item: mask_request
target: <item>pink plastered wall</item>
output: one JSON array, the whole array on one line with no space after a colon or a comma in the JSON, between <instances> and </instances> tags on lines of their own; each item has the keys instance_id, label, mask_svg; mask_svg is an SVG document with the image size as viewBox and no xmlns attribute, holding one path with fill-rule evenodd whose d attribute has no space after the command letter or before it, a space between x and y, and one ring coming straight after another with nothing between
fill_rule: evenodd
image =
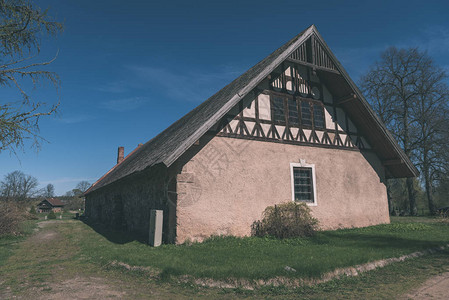
<instances>
[{"instance_id":1,"label":"pink plastered wall","mask_svg":"<svg viewBox=\"0 0 449 300\"><path fill-rule=\"evenodd\" d=\"M202 139L196 154L192 155L183 165L177 177L177 244L189 240L202 240L212 235L228 235L243 236L250 235L250 227L253 222L261 218L263 210L268 206L292 200L290 163L298 163L302 159L305 163L315 165L316 181L316 206L311 206L313 215L319 220L322 229L331 229L366 226L389 222L386 188L384 182L384 171L380 161L374 153L316 147L267 142L215 136L209 140Z\"/></svg>"}]
</instances>

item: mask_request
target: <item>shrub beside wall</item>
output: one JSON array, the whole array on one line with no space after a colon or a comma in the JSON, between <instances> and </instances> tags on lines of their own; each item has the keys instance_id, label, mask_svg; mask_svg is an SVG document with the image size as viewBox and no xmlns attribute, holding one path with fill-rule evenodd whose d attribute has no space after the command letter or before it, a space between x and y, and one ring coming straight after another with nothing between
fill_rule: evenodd
<instances>
[{"instance_id":1,"label":"shrub beside wall","mask_svg":"<svg viewBox=\"0 0 449 300\"><path fill-rule=\"evenodd\" d=\"M267 236L271 236L279 238L305 237L314 235L318 227L318 220L312 217L308 206L304 203L289 202L287 203L267 207L264 212L262 220L255 221L252 225L251 228L252 235L260 237Z\"/></svg>"}]
</instances>

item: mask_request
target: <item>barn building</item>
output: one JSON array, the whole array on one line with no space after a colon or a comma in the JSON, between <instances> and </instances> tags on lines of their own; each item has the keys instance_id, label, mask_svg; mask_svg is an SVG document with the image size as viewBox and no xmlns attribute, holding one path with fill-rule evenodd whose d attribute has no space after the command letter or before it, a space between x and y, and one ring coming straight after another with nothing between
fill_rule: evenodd
<instances>
[{"instance_id":1,"label":"barn building","mask_svg":"<svg viewBox=\"0 0 449 300\"><path fill-rule=\"evenodd\" d=\"M267 206L289 201L307 202L323 229L365 226L389 222L389 218L385 180L389 178L415 177L419 173L379 119L318 32L316 27L312 25L229 84L144 145L140 145L125 158L120 147L117 164L86 192L86 214L91 221L148 235L150 209L163 209L163 241L167 243L181 243L187 240L201 240L212 235L250 235L250 225L259 218Z\"/></svg>"}]
</instances>

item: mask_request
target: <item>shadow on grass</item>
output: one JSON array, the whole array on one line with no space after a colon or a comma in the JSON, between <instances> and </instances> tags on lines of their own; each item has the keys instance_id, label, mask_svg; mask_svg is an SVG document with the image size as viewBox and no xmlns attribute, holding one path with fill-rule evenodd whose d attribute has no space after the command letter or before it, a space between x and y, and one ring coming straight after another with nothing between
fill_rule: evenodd
<instances>
[{"instance_id":1,"label":"shadow on grass","mask_svg":"<svg viewBox=\"0 0 449 300\"><path fill-rule=\"evenodd\" d=\"M137 234L135 233L122 231L118 230L114 230L104 225L97 223L90 222L86 220L79 220L94 230L94 231L103 236L109 241L113 243L120 244L124 244L136 241L144 244L148 243L148 239L142 235Z\"/></svg>"}]
</instances>

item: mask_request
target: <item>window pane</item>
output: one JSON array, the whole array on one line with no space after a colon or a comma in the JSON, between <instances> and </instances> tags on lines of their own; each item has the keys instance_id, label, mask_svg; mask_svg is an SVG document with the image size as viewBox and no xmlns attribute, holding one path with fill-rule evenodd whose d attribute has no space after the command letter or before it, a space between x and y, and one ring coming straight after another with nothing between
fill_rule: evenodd
<instances>
[{"instance_id":1,"label":"window pane","mask_svg":"<svg viewBox=\"0 0 449 300\"><path fill-rule=\"evenodd\" d=\"M302 201L309 202L313 202L313 200L311 200L311 194L309 193L295 193L295 201Z\"/></svg>"},{"instance_id":2,"label":"window pane","mask_svg":"<svg viewBox=\"0 0 449 300\"><path fill-rule=\"evenodd\" d=\"M295 190L300 193L311 193L310 185L295 185Z\"/></svg>"},{"instance_id":3,"label":"window pane","mask_svg":"<svg viewBox=\"0 0 449 300\"><path fill-rule=\"evenodd\" d=\"M289 125L292 126L298 126L299 124L299 120L297 107L297 103L295 99L288 99L288 115Z\"/></svg>"},{"instance_id":4,"label":"window pane","mask_svg":"<svg viewBox=\"0 0 449 300\"><path fill-rule=\"evenodd\" d=\"M311 109L310 105L308 101L301 101L301 119L302 125L311 126L312 124L312 118Z\"/></svg>"},{"instance_id":5,"label":"window pane","mask_svg":"<svg viewBox=\"0 0 449 300\"><path fill-rule=\"evenodd\" d=\"M295 201L313 202L313 191L312 172L312 168L293 168L294 184L294 189Z\"/></svg>"},{"instance_id":6,"label":"window pane","mask_svg":"<svg viewBox=\"0 0 449 300\"><path fill-rule=\"evenodd\" d=\"M322 106L318 104L314 104L314 122L315 128L324 128L324 117L323 108Z\"/></svg>"},{"instance_id":7,"label":"window pane","mask_svg":"<svg viewBox=\"0 0 449 300\"><path fill-rule=\"evenodd\" d=\"M276 121L285 122L284 105L284 99L280 97L274 97L273 99L274 117L274 121Z\"/></svg>"},{"instance_id":8,"label":"window pane","mask_svg":"<svg viewBox=\"0 0 449 300\"><path fill-rule=\"evenodd\" d=\"M311 169L310 169L302 168L304 169L299 169L299 176L303 178L310 178L311 173Z\"/></svg>"}]
</instances>

